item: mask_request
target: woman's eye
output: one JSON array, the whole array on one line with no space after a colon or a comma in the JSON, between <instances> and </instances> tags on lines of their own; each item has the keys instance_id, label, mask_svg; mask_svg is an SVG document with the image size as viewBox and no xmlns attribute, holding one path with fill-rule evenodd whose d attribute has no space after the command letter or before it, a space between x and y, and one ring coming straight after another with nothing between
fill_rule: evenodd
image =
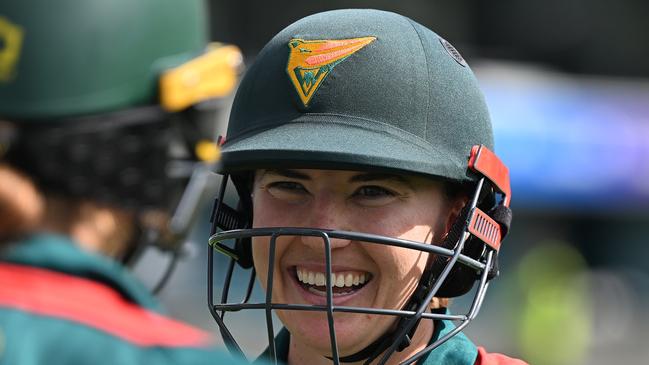
<instances>
[{"instance_id":1,"label":"woman's eye","mask_svg":"<svg viewBox=\"0 0 649 365\"><path fill-rule=\"evenodd\" d=\"M273 182L266 185L268 192L273 196L278 199L287 200L295 200L300 199L309 194L305 187L301 184L297 182L287 181L279 181L277 182Z\"/></svg>"},{"instance_id":2,"label":"woman's eye","mask_svg":"<svg viewBox=\"0 0 649 365\"><path fill-rule=\"evenodd\" d=\"M385 188L378 186L364 186L358 189L357 189L354 195L360 197L369 198L373 198L392 197L396 195L394 192Z\"/></svg>"},{"instance_id":3,"label":"woman's eye","mask_svg":"<svg viewBox=\"0 0 649 365\"><path fill-rule=\"evenodd\" d=\"M352 197L356 203L362 206L373 207L378 207L386 205L392 202L396 199L398 194L393 191L383 187L379 186L373 186L363 186L357 189L354 193Z\"/></svg>"},{"instance_id":4,"label":"woman's eye","mask_svg":"<svg viewBox=\"0 0 649 365\"><path fill-rule=\"evenodd\" d=\"M274 182L267 185L269 189L273 188L278 189L290 191L306 191L306 189L300 183L288 181L280 181L278 182Z\"/></svg>"}]
</instances>

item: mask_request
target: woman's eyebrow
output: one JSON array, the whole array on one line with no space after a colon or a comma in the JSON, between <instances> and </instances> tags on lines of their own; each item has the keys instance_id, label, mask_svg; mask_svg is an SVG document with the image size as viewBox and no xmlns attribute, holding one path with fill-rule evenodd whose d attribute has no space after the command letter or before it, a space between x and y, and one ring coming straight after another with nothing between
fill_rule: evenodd
<instances>
[{"instance_id":1,"label":"woman's eyebrow","mask_svg":"<svg viewBox=\"0 0 649 365\"><path fill-rule=\"evenodd\" d=\"M352 176L349 180L351 182L365 182L378 181L389 180L398 182L412 187L412 182L408 179L401 175L386 173L362 173L357 175Z\"/></svg>"},{"instance_id":2,"label":"woman's eyebrow","mask_svg":"<svg viewBox=\"0 0 649 365\"><path fill-rule=\"evenodd\" d=\"M266 175L274 175L289 178L305 180L309 180L312 179L308 175L294 170L286 169L267 169L269 170L264 170L261 176L262 177Z\"/></svg>"}]
</instances>

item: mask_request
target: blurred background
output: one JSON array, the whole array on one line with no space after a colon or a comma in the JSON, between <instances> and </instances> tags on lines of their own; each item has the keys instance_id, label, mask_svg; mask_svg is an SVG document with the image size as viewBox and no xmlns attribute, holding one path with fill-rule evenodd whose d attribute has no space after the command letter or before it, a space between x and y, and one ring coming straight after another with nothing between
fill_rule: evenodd
<instances>
[{"instance_id":1,"label":"blurred background","mask_svg":"<svg viewBox=\"0 0 649 365\"><path fill-rule=\"evenodd\" d=\"M521 357L531 364L649 364L649 317L645 312L649 302L649 90L649 2L641 0L548 0L541 2L502 0L495 2L459 0L447 1L327 1L326 6L310 1L237 1L210 1L212 38L240 46L249 64L264 44L277 32L299 18L318 11L350 7L370 7L398 12L428 27L453 43L474 69L487 98L495 129L496 151L511 170L514 217L513 227L501 251L501 276L492 283L480 315L466 332L474 341L490 350ZM206 306L206 263L208 227L207 214L195 230L186 255L161 296L171 313L216 333L217 329ZM142 280L152 283L166 257L150 252L136 269ZM266 345L262 315L258 333L248 330L244 341L260 351ZM226 261L218 254L218 266L221 274ZM222 131L226 128L227 114L222 116ZM248 317L242 326L256 322Z\"/></svg>"}]
</instances>

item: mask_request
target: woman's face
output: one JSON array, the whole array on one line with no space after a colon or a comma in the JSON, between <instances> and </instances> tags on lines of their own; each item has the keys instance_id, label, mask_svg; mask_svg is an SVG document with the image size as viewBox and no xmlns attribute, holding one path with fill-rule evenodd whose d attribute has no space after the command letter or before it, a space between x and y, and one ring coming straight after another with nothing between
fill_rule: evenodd
<instances>
[{"instance_id":1,"label":"woman's face","mask_svg":"<svg viewBox=\"0 0 649 365\"><path fill-rule=\"evenodd\" d=\"M254 211L253 227L303 227L362 232L423 242L438 242L447 229L457 209L449 204L439 183L419 177L351 171L305 170L257 170L252 195ZM412 294L425 267L428 257L426 253L387 245L365 243L341 239L331 239L334 305L379 308L400 309ZM273 302L278 303L325 305L325 254L323 238L300 236L285 236L278 238L274 265ZM385 332L395 321L394 317L338 312L333 315L340 354L347 355L364 348ZM278 315L292 335L292 346L303 346L321 354L331 353L326 312L294 311L279 311ZM269 237L253 238L253 256L256 270L264 288L268 277Z\"/></svg>"}]
</instances>

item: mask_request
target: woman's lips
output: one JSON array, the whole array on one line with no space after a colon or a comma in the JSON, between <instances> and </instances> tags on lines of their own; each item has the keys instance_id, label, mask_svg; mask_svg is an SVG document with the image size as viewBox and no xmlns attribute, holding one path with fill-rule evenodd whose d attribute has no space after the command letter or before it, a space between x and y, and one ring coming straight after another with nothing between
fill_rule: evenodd
<instances>
[{"instance_id":1,"label":"woman's lips","mask_svg":"<svg viewBox=\"0 0 649 365\"><path fill-rule=\"evenodd\" d=\"M305 301L312 304L322 305L326 305L326 274L322 268L316 268L301 266L292 266L287 271L298 291ZM372 274L368 272L364 271L344 269L340 270L334 269L331 275L331 279L334 304L339 305L350 300L363 292L372 279Z\"/></svg>"},{"instance_id":2,"label":"woman's lips","mask_svg":"<svg viewBox=\"0 0 649 365\"><path fill-rule=\"evenodd\" d=\"M340 288L348 287L351 288L357 286L362 285L371 278L371 274L361 271L340 271L331 273L331 280L332 286ZM326 272L313 271L302 267L295 267L297 277L300 282L307 285L324 286L326 285Z\"/></svg>"}]
</instances>

